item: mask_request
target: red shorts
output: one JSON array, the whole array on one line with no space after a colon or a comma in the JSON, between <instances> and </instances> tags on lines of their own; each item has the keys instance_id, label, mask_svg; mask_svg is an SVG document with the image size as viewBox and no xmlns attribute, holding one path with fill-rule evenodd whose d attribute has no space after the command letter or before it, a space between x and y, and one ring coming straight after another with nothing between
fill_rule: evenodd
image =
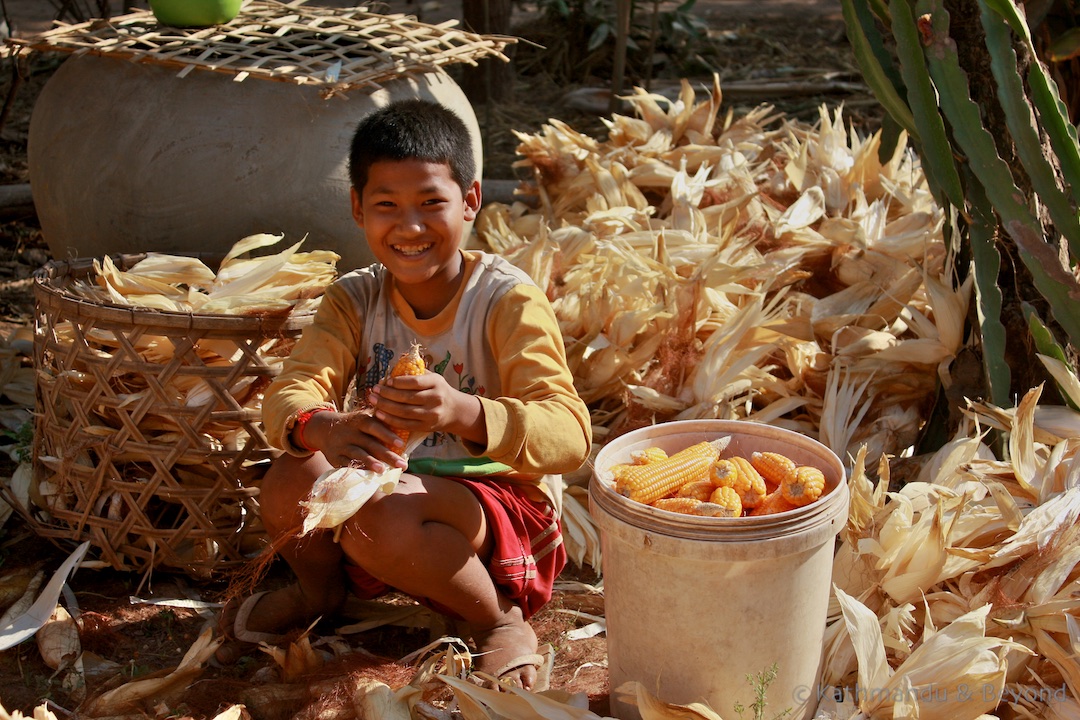
<instances>
[{"instance_id":1,"label":"red shorts","mask_svg":"<svg viewBox=\"0 0 1080 720\"><path fill-rule=\"evenodd\" d=\"M520 606L526 620L550 600L554 582L566 563L566 552L562 542L561 527L549 503L530 500L519 486L494 479L447 477L469 488L481 504L494 540L494 545L488 569L495 584L506 597ZM395 589L369 575L361 566L345 564L353 593L362 599L373 599ZM414 597L418 602L445 615L461 619L456 613L426 598Z\"/></svg>"}]
</instances>

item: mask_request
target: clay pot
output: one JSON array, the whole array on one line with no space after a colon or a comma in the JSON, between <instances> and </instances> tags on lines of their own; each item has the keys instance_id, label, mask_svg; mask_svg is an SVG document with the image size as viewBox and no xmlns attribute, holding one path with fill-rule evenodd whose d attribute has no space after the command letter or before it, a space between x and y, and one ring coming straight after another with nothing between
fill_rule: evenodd
<instances>
[{"instance_id":1,"label":"clay pot","mask_svg":"<svg viewBox=\"0 0 1080 720\"><path fill-rule=\"evenodd\" d=\"M363 116L397 98L418 97L434 100L457 112L472 132L478 171L482 168L481 138L475 115L461 88L444 72L435 70L382 83L381 89L324 99L316 87L252 78L236 83L231 75L197 69L181 79L174 68L91 55L69 57L42 89L30 121L28 157L33 197L45 240L55 258L92 257L121 252L222 253L236 241L253 233L284 233L288 241L307 237L302 250L326 248L343 255L339 267L346 271L373 261L350 212L347 160L353 129Z\"/></svg>"}]
</instances>

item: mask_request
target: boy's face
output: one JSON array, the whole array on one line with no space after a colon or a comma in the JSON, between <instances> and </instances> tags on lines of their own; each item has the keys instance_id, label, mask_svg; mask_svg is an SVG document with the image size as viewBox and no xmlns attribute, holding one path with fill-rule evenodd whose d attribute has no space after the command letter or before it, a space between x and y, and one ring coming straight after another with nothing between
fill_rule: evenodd
<instances>
[{"instance_id":1,"label":"boy's face","mask_svg":"<svg viewBox=\"0 0 1080 720\"><path fill-rule=\"evenodd\" d=\"M352 211L357 224L364 229L367 241L375 257L395 278L399 286L423 286L436 292L440 284L455 281L461 269L459 250L464 238L465 224L475 219L480 206L480 185L475 181L464 197L447 164L415 160L389 161L374 162L369 169L367 182L361 192L352 189Z\"/></svg>"}]
</instances>

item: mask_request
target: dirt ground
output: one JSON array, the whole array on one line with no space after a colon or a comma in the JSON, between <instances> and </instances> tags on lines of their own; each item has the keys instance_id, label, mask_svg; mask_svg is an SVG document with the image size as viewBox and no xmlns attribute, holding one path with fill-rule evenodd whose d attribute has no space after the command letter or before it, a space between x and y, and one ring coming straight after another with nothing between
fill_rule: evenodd
<instances>
[{"instance_id":1,"label":"dirt ground","mask_svg":"<svg viewBox=\"0 0 1080 720\"><path fill-rule=\"evenodd\" d=\"M761 103L771 103L788 115L813 120L822 104L844 104L846 117L862 128L871 129L879 116L876 103L857 87L859 80L843 29L838 0L743 2L739 0L700 0L692 12L708 26L708 60L725 88L725 101L736 115ZM114 664L88 688L91 695L135 678L149 677L175 666L209 619L195 610L130 603L129 597L222 599L228 578L202 580L158 570L148 578L138 574L82 569L70 581L81 612L80 626L83 648ZM603 132L595 99L581 89L602 88L607 81L602 63L591 75L560 83L534 64L530 73L517 76L513 100L477 108L477 116L488 139L484 177L513 179L516 140L510 131L534 132L551 116L587 132ZM269 656L256 652L231 667L211 665L177 703L146 715L207 718L229 703L245 702L253 718L290 718L303 707L317 707L316 696L332 697L333 682L358 670L339 663L282 691ZM556 646L552 686L588 695L592 710L605 715L609 704L604 636L568 642L563 633L584 622L564 610L603 615L602 596L582 590L562 590L533 621L539 638ZM50 259L31 207L0 208L0 328L28 326L34 317L30 275ZM7 98L0 139L0 186L27 184L26 141L34 97L62 58L36 57L18 69L8 60L1 66L0 93ZM32 640L0 654L0 705L28 712L45 699L60 717L76 717L79 701L44 663ZM71 550L41 539L17 516L0 529L0 579L38 568L51 573ZM349 642L383 658L398 659L430 641L428 628L385 627L351 637ZM64 3L60 0L1 0L11 33L24 37L48 28ZM460 14L460 3L404 3L392 7L434 23ZM518 4L515 26L542 37L543 17L536 5ZM570 567L563 578L593 585L599 580L594 570ZM288 582L287 569L275 564L265 582L268 589ZM67 1L67 8L86 12L97 0ZM656 87L675 84L675 77L656 75ZM341 0L314 1L310 4L347 5ZM524 52L515 60L525 66L531 58ZM22 73L21 83L11 82L17 71ZM708 82L707 71L694 78Z\"/></svg>"}]
</instances>

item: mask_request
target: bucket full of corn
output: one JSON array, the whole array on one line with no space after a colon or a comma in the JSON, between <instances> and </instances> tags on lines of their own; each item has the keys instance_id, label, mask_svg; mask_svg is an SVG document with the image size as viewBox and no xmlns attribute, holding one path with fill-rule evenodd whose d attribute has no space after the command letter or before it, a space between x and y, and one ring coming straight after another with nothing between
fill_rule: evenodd
<instances>
[{"instance_id":1,"label":"bucket full of corn","mask_svg":"<svg viewBox=\"0 0 1080 720\"><path fill-rule=\"evenodd\" d=\"M591 513L601 533L612 711L624 720L640 717L630 690L634 684L663 701L677 704L704 703L722 717L734 717L739 705L753 713L756 685L775 672L766 685L764 717L811 718L817 706L817 683L829 600L835 538L846 522L849 498L843 465L834 453L817 441L792 431L746 421L695 420L665 423L632 431L609 442L597 455L589 491ZM672 496L671 483L679 484L687 501L653 503L657 493ZM730 486L747 506L737 513L725 500L733 494L720 488ZM704 468L706 482L691 493L687 480ZM783 472L791 472L787 498L779 479ZM646 488L660 479L668 487ZM753 477L756 466L767 470Z\"/></svg>"}]
</instances>

